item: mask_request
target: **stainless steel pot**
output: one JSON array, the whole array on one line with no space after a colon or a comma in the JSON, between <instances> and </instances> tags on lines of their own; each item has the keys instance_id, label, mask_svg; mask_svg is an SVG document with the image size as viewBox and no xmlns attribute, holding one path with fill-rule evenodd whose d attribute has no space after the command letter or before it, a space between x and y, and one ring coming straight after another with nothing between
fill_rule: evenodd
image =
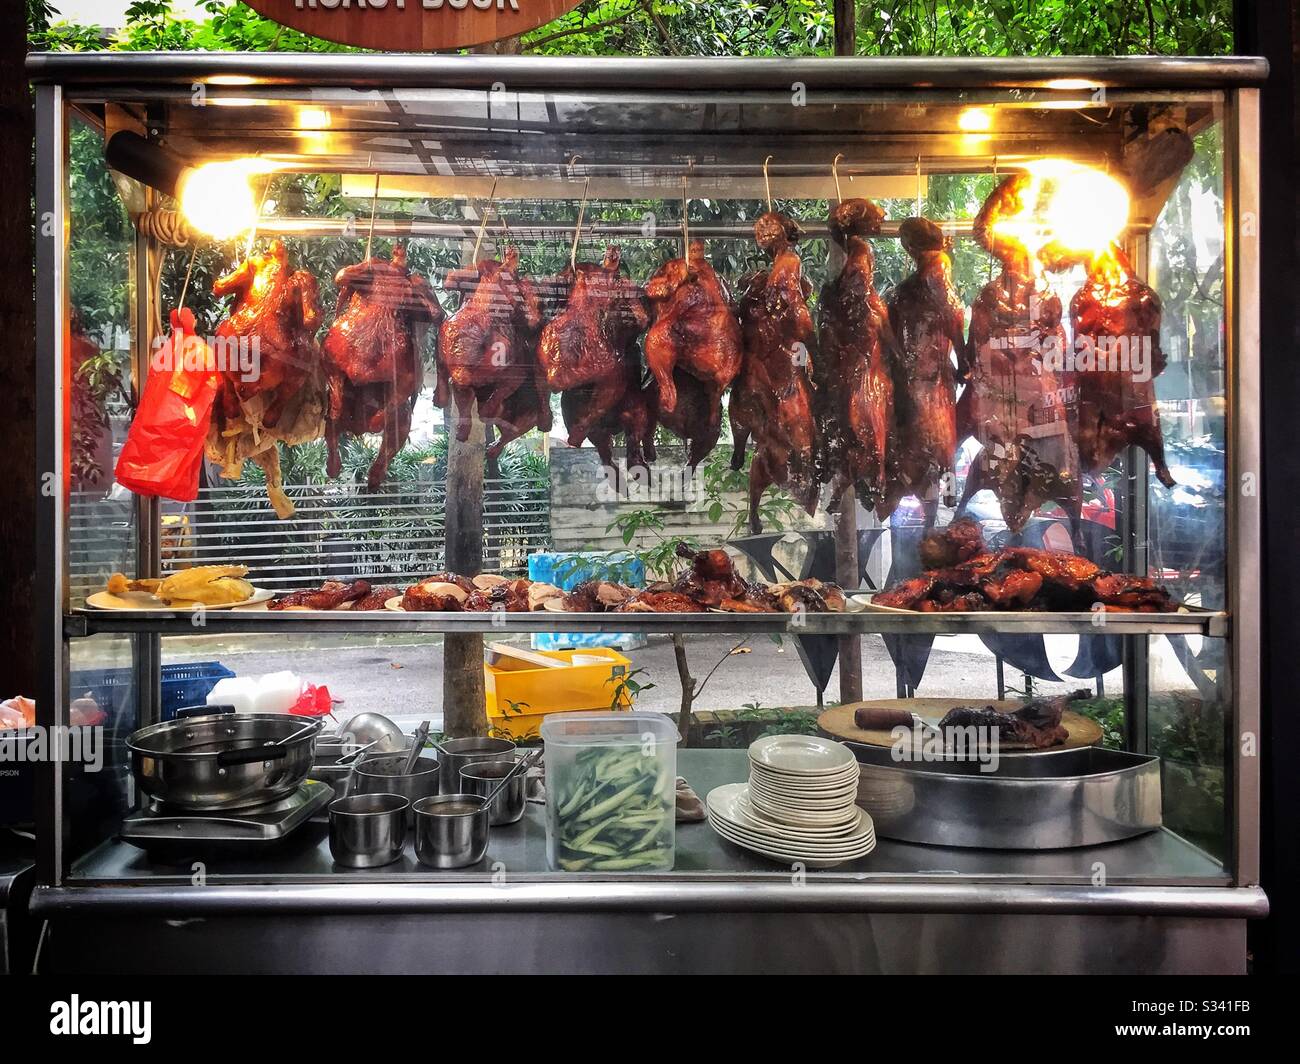
<instances>
[{"instance_id":1,"label":"stainless steel pot","mask_svg":"<svg viewBox=\"0 0 1300 1064\"><path fill-rule=\"evenodd\" d=\"M204 706L179 709L176 719L139 729L127 739L136 783L147 796L176 808L197 811L223 810L266 804L291 794L305 779L313 763L315 738L322 723L285 714L235 714L232 709L221 713L218 707Z\"/></svg>"},{"instance_id":2,"label":"stainless steel pot","mask_svg":"<svg viewBox=\"0 0 1300 1064\"><path fill-rule=\"evenodd\" d=\"M335 862L345 867L358 868L378 867L392 863L401 857L406 841L406 813L409 803L405 798L395 794L375 793L356 795L337 799L329 806L329 847Z\"/></svg>"},{"instance_id":3,"label":"stainless steel pot","mask_svg":"<svg viewBox=\"0 0 1300 1064\"><path fill-rule=\"evenodd\" d=\"M415 847L417 860L427 867L445 869L465 867L479 863L486 854L490 834L489 812L483 798L469 794L432 795L411 805L411 813L415 826Z\"/></svg>"},{"instance_id":4,"label":"stainless steel pot","mask_svg":"<svg viewBox=\"0 0 1300 1064\"><path fill-rule=\"evenodd\" d=\"M439 759L420 756L412 773L405 773L405 764L408 758L408 753L391 753L364 757L352 771L349 783L349 794L380 793L398 794L413 804L419 799L439 792Z\"/></svg>"},{"instance_id":5,"label":"stainless steel pot","mask_svg":"<svg viewBox=\"0 0 1300 1064\"><path fill-rule=\"evenodd\" d=\"M467 737L440 741L436 746L442 767L439 790L442 794L458 793L461 787L460 778L461 769L476 762L512 759L515 755L516 745L509 740L483 737Z\"/></svg>"},{"instance_id":6,"label":"stainless steel pot","mask_svg":"<svg viewBox=\"0 0 1300 1064\"><path fill-rule=\"evenodd\" d=\"M494 827L516 823L523 817L526 807L527 774L521 771L506 782L490 802L490 825ZM477 762L461 769L461 792L485 798L495 790L501 782L516 766L516 762L512 760Z\"/></svg>"}]
</instances>

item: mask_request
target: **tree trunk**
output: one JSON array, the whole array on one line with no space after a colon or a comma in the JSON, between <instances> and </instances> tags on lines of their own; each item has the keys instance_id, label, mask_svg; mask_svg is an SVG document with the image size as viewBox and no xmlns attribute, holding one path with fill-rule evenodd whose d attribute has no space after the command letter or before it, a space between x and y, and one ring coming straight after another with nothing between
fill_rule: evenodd
<instances>
[{"instance_id":1,"label":"tree trunk","mask_svg":"<svg viewBox=\"0 0 1300 1064\"><path fill-rule=\"evenodd\" d=\"M454 427L450 428L445 511L445 561L447 570L472 577L481 571L483 558L483 493L485 450L485 427L474 410L469 440L457 441ZM443 706L445 734L451 737L477 736L487 734L483 669L483 637L475 634L450 634L445 637Z\"/></svg>"},{"instance_id":2,"label":"tree trunk","mask_svg":"<svg viewBox=\"0 0 1300 1064\"><path fill-rule=\"evenodd\" d=\"M856 54L856 0L834 0L833 12L834 16L834 36L835 56L852 56Z\"/></svg>"},{"instance_id":3,"label":"tree trunk","mask_svg":"<svg viewBox=\"0 0 1300 1064\"><path fill-rule=\"evenodd\" d=\"M32 145L34 121L30 91L24 75L27 36L25 4L0 4L0 162L0 245L6 252L0 259L0 329L9 341L0 362L0 422L6 429L6 474L0 478L0 509L7 517L0 525L0 553L8 569L0 588L0 697L36 694L35 627L33 622L36 558L35 524L37 504L36 491L42 471L37 469L35 410L36 401L35 312L32 264L34 256L32 225Z\"/></svg>"},{"instance_id":4,"label":"tree trunk","mask_svg":"<svg viewBox=\"0 0 1300 1064\"><path fill-rule=\"evenodd\" d=\"M681 633L673 633L672 638L676 664L682 692L678 721L679 733L683 742L687 740L692 721L693 705L697 682L690 674L685 642Z\"/></svg>"}]
</instances>

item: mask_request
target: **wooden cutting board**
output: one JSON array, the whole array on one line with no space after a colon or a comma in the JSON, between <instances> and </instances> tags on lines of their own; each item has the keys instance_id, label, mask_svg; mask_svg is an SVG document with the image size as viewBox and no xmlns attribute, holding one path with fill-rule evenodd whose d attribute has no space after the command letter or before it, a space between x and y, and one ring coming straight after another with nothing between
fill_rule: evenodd
<instances>
[{"instance_id":1,"label":"wooden cutting board","mask_svg":"<svg viewBox=\"0 0 1300 1064\"><path fill-rule=\"evenodd\" d=\"M899 710L915 713L935 725L950 709L962 706L977 708L990 706L1006 713L1021 708L1024 702L1013 700L985 700L966 698L917 697L908 699L887 699L856 702L826 709L818 718L818 726L827 737L889 748L895 744L890 730L863 730L854 723L855 710L862 708L875 708ZM1062 713L1062 724L1069 733L1065 743L1048 749L1055 750L1079 748L1094 745L1102 739L1102 728L1097 722L1074 711L1067 710ZM1000 752L1034 749L1023 744L1002 743Z\"/></svg>"}]
</instances>

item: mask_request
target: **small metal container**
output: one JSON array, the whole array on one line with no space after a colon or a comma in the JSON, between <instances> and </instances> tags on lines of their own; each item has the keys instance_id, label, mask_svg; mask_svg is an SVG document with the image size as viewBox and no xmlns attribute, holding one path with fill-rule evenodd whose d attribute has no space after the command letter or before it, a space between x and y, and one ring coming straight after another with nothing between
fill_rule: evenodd
<instances>
[{"instance_id":1,"label":"small metal container","mask_svg":"<svg viewBox=\"0 0 1300 1064\"><path fill-rule=\"evenodd\" d=\"M527 770L520 772L509 780L491 802L489 816L491 827L516 823L522 818L526 807ZM485 798L518 763L514 760L476 762L460 769L461 792Z\"/></svg>"},{"instance_id":2,"label":"small metal container","mask_svg":"<svg viewBox=\"0 0 1300 1064\"><path fill-rule=\"evenodd\" d=\"M439 793L439 760L432 757L420 757L412 774L403 772L408 753L392 753L364 757L350 775L349 794L386 793L398 794L413 804L418 799Z\"/></svg>"},{"instance_id":3,"label":"small metal container","mask_svg":"<svg viewBox=\"0 0 1300 1064\"><path fill-rule=\"evenodd\" d=\"M354 794L334 801L329 805L329 847L335 862L342 866L354 868L371 868L390 864L401 857L406 842L406 817L410 802L402 796L388 793Z\"/></svg>"},{"instance_id":4,"label":"small metal container","mask_svg":"<svg viewBox=\"0 0 1300 1064\"><path fill-rule=\"evenodd\" d=\"M460 770L466 766L477 762L506 760L515 756L516 745L508 739L477 737L443 740L437 747L442 768L438 792L444 794L451 794L460 791Z\"/></svg>"},{"instance_id":5,"label":"small metal container","mask_svg":"<svg viewBox=\"0 0 1300 1064\"><path fill-rule=\"evenodd\" d=\"M417 858L421 864L432 868L445 869L465 867L479 863L486 854L490 830L488 809L480 796L456 793L423 798L410 807L415 825L415 848Z\"/></svg>"}]
</instances>

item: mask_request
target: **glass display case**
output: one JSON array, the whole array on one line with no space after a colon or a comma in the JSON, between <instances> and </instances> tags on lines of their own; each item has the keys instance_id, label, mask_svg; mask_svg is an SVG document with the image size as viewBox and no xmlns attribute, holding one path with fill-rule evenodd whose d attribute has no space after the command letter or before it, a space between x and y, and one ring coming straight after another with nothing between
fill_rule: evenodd
<instances>
[{"instance_id":1,"label":"glass display case","mask_svg":"<svg viewBox=\"0 0 1300 1064\"><path fill-rule=\"evenodd\" d=\"M60 922L96 920L97 954L167 969L198 955L233 966L332 965L345 947L391 969L817 969L1244 970L1246 920L1267 911L1258 883L1258 476L1257 89L1266 65L1254 59L857 60L543 60L479 56L56 54L29 59L36 94L41 477L38 725L68 736L98 728L103 766L91 776L67 742L38 767L39 915L51 923L50 964L96 965ZM452 670L469 637L545 649L553 635L671 648L684 692L677 771L706 803L710 820L677 824L673 870L641 872L599 833L550 863L542 804L492 832L485 862L451 871L421 866L412 850L380 869L344 869L332 861L320 799L282 840L252 808L239 811L241 847L133 845L143 815L161 835L187 828L147 798L127 738L207 695L216 679L296 665L329 673L331 654L413 643ZM855 812L875 833L868 853L826 862L726 829L729 788L757 789L750 740L805 733L848 744ZM241 565L264 596L367 584L366 609L170 606L145 598L103 609L111 573L144 582L196 565ZM172 389L201 422L143 451L162 496L130 492L114 472L155 410L144 384L190 342L233 362ZM411 682L379 656L334 715L382 707L404 723L439 715L442 672ZM925 757L947 711L1002 711L1003 767ZM539 559L585 552L590 577L635 608L572 592L542 604ZM473 572L517 581L522 605L464 603L490 588L439 577L433 609L403 591L474 558ZM720 702L690 704L720 646L724 662L746 655ZM664 705L623 674L641 708L678 709L673 673L653 676ZM358 341L371 301L388 299L377 331ZM492 735L531 706L505 698ZM418 948L421 930L440 936L436 960ZM194 314L178 343L176 307Z\"/></svg>"}]
</instances>

